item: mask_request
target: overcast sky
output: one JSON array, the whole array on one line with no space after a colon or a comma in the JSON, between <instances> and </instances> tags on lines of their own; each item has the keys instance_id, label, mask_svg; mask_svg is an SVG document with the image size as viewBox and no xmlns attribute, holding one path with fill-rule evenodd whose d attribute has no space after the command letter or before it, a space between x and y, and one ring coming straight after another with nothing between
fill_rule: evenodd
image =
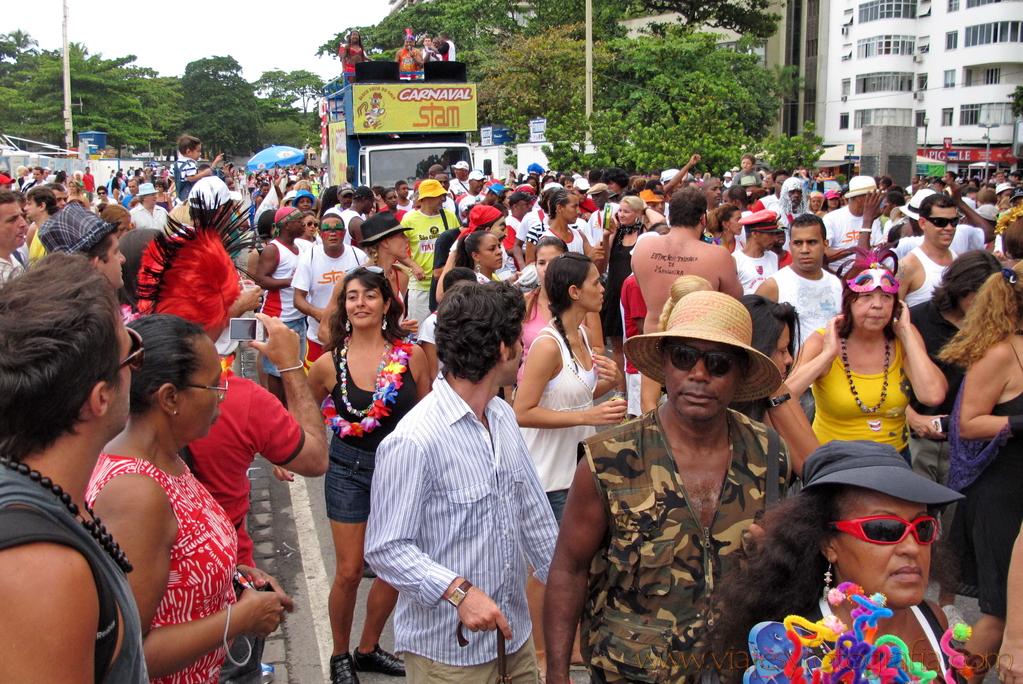
<instances>
[{"instance_id":1,"label":"overcast sky","mask_svg":"<svg viewBox=\"0 0 1023 684\"><path fill-rule=\"evenodd\" d=\"M69 11L69 41L84 43L92 54L101 53L108 58L135 54L137 65L154 69L164 76L181 76L188 62L215 55L231 55L241 64L246 81L255 81L265 71L276 69L288 71L304 69L319 74L325 81L340 76L340 62L335 58L314 56L318 47L347 27L375 24L388 14L388 0L343 0L340 4L333 2L229 2L225 0L172 0L168 2L126 3L103 0L67 0ZM0 12L0 35L19 29L30 34L42 49L59 50L62 43L61 22L62 0L8 0Z\"/></svg>"}]
</instances>

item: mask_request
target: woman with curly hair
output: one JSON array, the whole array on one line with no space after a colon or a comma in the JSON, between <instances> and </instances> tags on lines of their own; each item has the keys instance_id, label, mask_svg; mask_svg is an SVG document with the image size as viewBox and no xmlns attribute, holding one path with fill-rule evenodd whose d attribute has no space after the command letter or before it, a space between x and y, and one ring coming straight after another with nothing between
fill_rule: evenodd
<instances>
[{"instance_id":1,"label":"woman with curly hair","mask_svg":"<svg viewBox=\"0 0 1023 684\"><path fill-rule=\"evenodd\" d=\"M1019 333L1023 318L1023 264L991 275L977 293L959 331L942 351L939 359L967 370L950 422L950 470L947 484L967 497L957 508L949 536L961 562L960 572L962 584L958 593L978 597L981 616L966 647L977 653L997 653L1005 625L1008 571L1013 544L1023 522L1023 412L1023 339ZM989 441L987 448L978 448Z\"/></svg>"},{"instance_id":2,"label":"woman with curly hair","mask_svg":"<svg viewBox=\"0 0 1023 684\"><path fill-rule=\"evenodd\" d=\"M962 496L913 472L891 445L867 441L835 441L814 450L803 466L804 488L769 511L763 520L764 536L755 543L742 570L727 577L718 588L716 599L723 610L707 640L708 655L722 668L722 679L729 683L742 681L743 668L759 663L748 650L750 630L762 621L783 621L788 615L799 615L812 621L836 618L851 629L853 604L844 600L834 606L828 601L845 581L859 585L867 595L882 592L893 615L878 622L878 635L891 633L911 645L911 657L929 668L946 667L939 641L947 626L944 613L924 597L931 572L933 543L938 536L937 507L959 500ZM771 663L771 668L780 670L785 663Z\"/></svg>"},{"instance_id":3,"label":"woman with curly hair","mask_svg":"<svg viewBox=\"0 0 1023 684\"><path fill-rule=\"evenodd\" d=\"M812 384L816 408L813 427L821 444L836 439L866 439L891 444L909 463L908 426L905 413L911 389L915 397L929 407L943 401L947 388L945 377L929 357L920 334L911 323L909 309L900 300L894 270L884 265L886 260L898 261L889 248L879 248L868 252L855 247L847 252L855 257L840 278L844 282L841 313L829 322L826 329L817 331L804 342L798 364L786 381L793 396L799 396Z\"/></svg>"}]
</instances>

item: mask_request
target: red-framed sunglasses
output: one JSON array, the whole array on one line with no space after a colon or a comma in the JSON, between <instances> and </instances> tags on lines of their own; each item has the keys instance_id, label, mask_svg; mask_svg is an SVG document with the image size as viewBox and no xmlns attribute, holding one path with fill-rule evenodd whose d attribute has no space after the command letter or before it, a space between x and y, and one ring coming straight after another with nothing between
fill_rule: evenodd
<instances>
[{"instance_id":1,"label":"red-framed sunglasses","mask_svg":"<svg viewBox=\"0 0 1023 684\"><path fill-rule=\"evenodd\" d=\"M921 517L911 522L898 517L880 515L833 522L832 527L849 534L863 541L876 544L897 544L902 542L911 532L918 543L922 545L928 545L934 542L937 536L937 519L930 516Z\"/></svg>"}]
</instances>

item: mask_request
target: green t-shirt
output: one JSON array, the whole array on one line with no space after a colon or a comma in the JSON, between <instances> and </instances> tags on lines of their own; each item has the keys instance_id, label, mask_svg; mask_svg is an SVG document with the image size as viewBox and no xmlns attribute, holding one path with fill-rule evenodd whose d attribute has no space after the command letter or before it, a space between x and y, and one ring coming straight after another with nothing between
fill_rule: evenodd
<instances>
[{"instance_id":1,"label":"green t-shirt","mask_svg":"<svg viewBox=\"0 0 1023 684\"><path fill-rule=\"evenodd\" d=\"M423 268L425 275L422 280L409 279L409 290L429 291L431 283L434 264L434 250L436 241L440 234L449 229L460 226L456 216L448 210L442 210L442 215L432 216L425 216L419 211L412 211L405 215L402 221L402 226L408 229L407 235L410 241L410 250L412 259Z\"/></svg>"}]
</instances>

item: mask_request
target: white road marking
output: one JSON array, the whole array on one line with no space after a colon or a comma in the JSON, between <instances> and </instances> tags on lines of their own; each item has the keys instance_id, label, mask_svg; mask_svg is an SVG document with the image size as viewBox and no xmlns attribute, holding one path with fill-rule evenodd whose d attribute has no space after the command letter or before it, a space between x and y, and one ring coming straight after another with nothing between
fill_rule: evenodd
<instances>
[{"instance_id":1,"label":"white road marking","mask_svg":"<svg viewBox=\"0 0 1023 684\"><path fill-rule=\"evenodd\" d=\"M300 477L289 483L290 491L303 571L307 588L323 676L325 684L329 684L329 664L333 642L327 609L331 582L328 580L323 559L323 550L319 542L310 504L307 478Z\"/></svg>"}]
</instances>

